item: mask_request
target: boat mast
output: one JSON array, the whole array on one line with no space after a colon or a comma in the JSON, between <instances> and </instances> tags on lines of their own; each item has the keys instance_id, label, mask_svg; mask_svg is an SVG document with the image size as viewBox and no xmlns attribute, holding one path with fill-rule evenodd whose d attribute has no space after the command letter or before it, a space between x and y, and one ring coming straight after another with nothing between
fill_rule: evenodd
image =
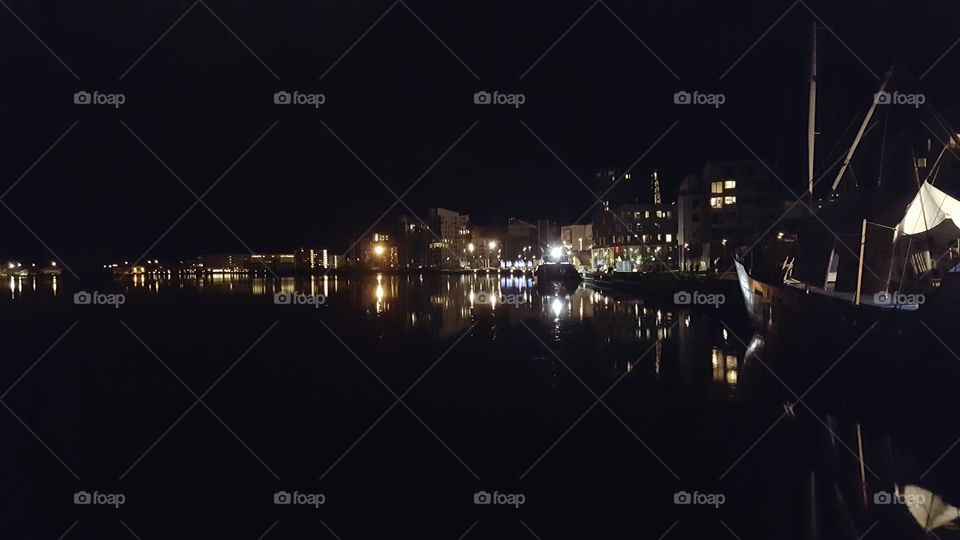
<instances>
[{"instance_id":1,"label":"boat mast","mask_svg":"<svg viewBox=\"0 0 960 540\"><path fill-rule=\"evenodd\" d=\"M852 158L873 115L876 109L880 96L884 91L892 75L892 69L887 72L873 101L850 148L844 161L832 186L832 191L835 193Z\"/></svg>"},{"instance_id":2,"label":"boat mast","mask_svg":"<svg viewBox=\"0 0 960 540\"><path fill-rule=\"evenodd\" d=\"M817 72L817 30L816 23L813 24L811 36L811 63L809 85L808 116L808 131L807 135L808 151L808 194L811 206L813 202L814 186L814 171L816 108Z\"/></svg>"}]
</instances>

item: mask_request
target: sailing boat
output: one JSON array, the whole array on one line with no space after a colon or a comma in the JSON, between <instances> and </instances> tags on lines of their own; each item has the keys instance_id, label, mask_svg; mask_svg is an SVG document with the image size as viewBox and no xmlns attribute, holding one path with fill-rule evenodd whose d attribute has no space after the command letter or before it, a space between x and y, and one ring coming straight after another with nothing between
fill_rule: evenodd
<instances>
[{"instance_id":1,"label":"sailing boat","mask_svg":"<svg viewBox=\"0 0 960 540\"><path fill-rule=\"evenodd\" d=\"M813 325L830 332L867 327L878 321L904 322L926 316L924 312L955 309L953 302L929 301L939 296L956 299L960 286L960 201L933 185L951 167L942 157L960 143L957 134L945 128L947 141L930 167L926 156L918 157L911 126L921 108L890 105L890 91L907 77L895 76L893 68L885 75L841 165L826 201L818 211L813 209L816 91L816 32L814 28L810 77L808 128L808 194L812 215L801 224L794 248L767 244L758 256L736 257L735 266L749 317L758 331L807 328ZM877 153L868 155L856 174L852 162L867 133L879 124L883 127L871 136L880 145ZM764 255L778 257L785 255L778 267L762 260ZM936 154L932 139L927 139L925 153ZM936 116L926 125L948 125Z\"/></svg>"}]
</instances>

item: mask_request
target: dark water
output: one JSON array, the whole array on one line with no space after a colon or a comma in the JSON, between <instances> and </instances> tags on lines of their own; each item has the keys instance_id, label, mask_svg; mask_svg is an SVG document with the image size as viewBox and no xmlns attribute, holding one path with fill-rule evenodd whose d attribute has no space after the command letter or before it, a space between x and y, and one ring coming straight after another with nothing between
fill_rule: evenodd
<instances>
[{"instance_id":1,"label":"dark water","mask_svg":"<svg viewBox=\"0 0 960 540\"><path fill-rule=\"evenodd\" d=\"M406 538L719 538L925 538L923 530L905 504L877 504L877 495L915 484L957 506L960 500L960 412L957 395L960 361L934 338L925 340L885 334L838 342L816 335L754 337L736 298L718 309L619 299L590 290L539 292L523 279L463 276L367 276L358 278L153 280L100 284L99 292L125 294L122 306L73 304L76 286L44 280L13 280L0 288L3 339L0 469L3 481L0 538L60 538L159 538ZM124 496L120 507L74 504L75 491ZM325 295L323 305L276 305L275 292ZM273 504L277 492L324 495L320 506ZM473 504L479 490L520 505ZM685 492L703 504L674 504ZM941 526L932 532L944 539L957 533Z\"/></svg>"}]
</instances>

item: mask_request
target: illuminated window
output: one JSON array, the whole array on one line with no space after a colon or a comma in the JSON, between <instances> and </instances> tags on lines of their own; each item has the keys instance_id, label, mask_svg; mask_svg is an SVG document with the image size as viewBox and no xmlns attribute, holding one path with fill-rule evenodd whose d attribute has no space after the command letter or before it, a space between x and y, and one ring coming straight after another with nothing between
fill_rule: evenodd
<instances>
[{"instance_id":1,"label":"illuminated window","mask_svg":"<svg viewBox=\"0 0 960 540\"><path fill-rule=\"evenodd\" d=\"M672 234L666 234L666 241L668 242L672 242Z\"/></svg>"},{"instance_id":2,"label":"illuminated window","mask_svg":"<svg viewBox=\"0 0 960 540\"><path fill-rule=\"evenodd\" d=\"M646 212L645 210L645 216L643 217L648 218L650 217L650 213L648 209Z\"/></svg>"},{"instance_id":3,"label":"illuminated window","mask_svg":"<svg viewBox=\"0 0 960 540\"><path fill-rule=\"evenodd\" d=\"M711 192L715 194L721 193L723 192L723 188L724 182L720 181L716 181L718 182L712 182L711 185Z\"/></svg>"},{"instance_id":4,"label":"illuminated window","mask_svg":"<svg viewBox=\"0 0 960 540\"><path fill-rule=\"evenodd\" d=\"M713 208L722 208L723 206L723 198L721 197L711 197L710 200L710 206Z\"/></svg>"},{"instance_id":5,"label":"illuminated window","mask_svg":"<svg viewBox=\"0 0 960 540\"><path fill-rule=\"evenodd\" d=\"M735 189L736 187L736 181L734 180L728 180L724 181L724 188L727 189Z\"/></svg>"},{"instance_id":6,"label":"illuminated window","mask_svg":"<svg viewBox=\"0 0 960 540\"><path fill-rule=\"evenodd\" d=\"M926 168L927 166L927 161L925 157L922 157L917 159L917 167L920 168Z\"/></svg>"},{"instance_id":7,"label":"illuminated window","mask_svg":"<svg viewBox=\"0 0 960 540\"><path fill-rule=\"evenodd\" d=\"M736 203L736 197L734 196L726 196L724 199L724 204L727 205L735 205Z\"/></svg>"},{"instance_id":8,"label":"illuminated window","mask_svg":"<svg viewBox=\"0 0 960 540\"><path fill-rule=\"evenodd\" d=\"M661 210L657 210L656 213L656 217L659 218L663 218L664 216L664 212Z\"/></svg>"},{"instance_id":9,"label":"illuminated window","mask_svg":"<svg viewBox=\"0 0 960 540\"><path fill-rule=\"evenodd\" d=\"M632 174L628 173L624 175L624 177L626 180L630 180L631 179L631 175Z\"/></svg>"}]
</instances>

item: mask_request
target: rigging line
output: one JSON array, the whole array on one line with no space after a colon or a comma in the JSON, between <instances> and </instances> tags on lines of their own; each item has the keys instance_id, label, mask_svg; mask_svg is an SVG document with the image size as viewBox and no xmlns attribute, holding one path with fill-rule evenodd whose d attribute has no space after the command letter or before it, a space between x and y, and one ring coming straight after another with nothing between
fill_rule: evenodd
<instances>
[{"instance_id":1,"label":"rigging line","mask_svg":"<svg viewBox=\"0 0 960 540\"><path fill-rule=\"evenodd\" d=\"M840 143L847 135L855 124L858 118L862 117L862 116L865 111L866 107L857 112L859 114L854 115L846 128L834 144L832 148L828 153L823 163L831 163L831 159L836 151L841 148ZM817 174L818 177L823 172L822 168Z\"/></svg>"},{"instance_id":2,"label":"rigging line","mask_svg":"<svg viewBox=\"0 0 960 540\"><path fill-rule=\"evenodd\" d=\"M877 184L878 188L882 184L884 161L885 163L885 150L889 117L889 109L884 116L883 125L883 132L881 141L880 158L880 164L878 173ZM916 160L914 155L914 165L916 168Z\"/></svg>"}]
</instances>

